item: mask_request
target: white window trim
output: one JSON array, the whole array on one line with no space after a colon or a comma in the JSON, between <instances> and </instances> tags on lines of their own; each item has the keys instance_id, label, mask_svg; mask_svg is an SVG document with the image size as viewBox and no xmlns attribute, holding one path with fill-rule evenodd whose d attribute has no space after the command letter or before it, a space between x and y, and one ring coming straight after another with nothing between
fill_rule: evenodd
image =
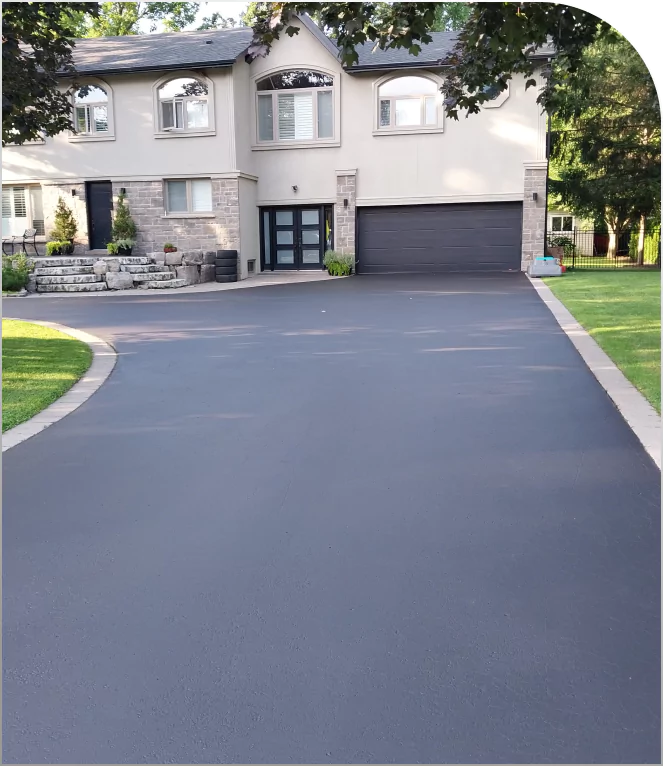
<instances>
[{"instance_id":1,"label":"white window trim","mask_svg":"<svg viewBox=\"0 0 663 766\"><path fill-rule=\"evenodd\" d=\"M427 134L440 133L444 131L444 113L442 99L440 91L443 81L439 76L425 70L404 70L388 73L373 82L373 136L420 134ZM418 98L409 95L384 97L381 100L378 88L388 82L403 77L421 77L432 81L436 87L436 94L425 94L419 97L421 103L422 115L425 120L425 96L435 95L436 101L436 111L437 121L435 125L408 126L398 126L380 127L380 101L388 99L392 101L409 98ZM395 113L392 118L395 122Z\"/></svg>"},{"instance_id":2,"label":"white window trim","mask_svg":"<svg viewBox=\"0 0 663 766\"><path fill-rule=\"evenodd\" d=\"M340 138L340 93L341 79L338 72L317 65L313 66L309 64L291 64L264 70L252 77L252 90L254 94L252 120L252 150L283 150L299 148L312 148L337 147L341 145ZM271 141L259 141L258 136L258 95L272 95L274 137L278 137L278 112L276 95L290 93L315 93L323 91L331 91L333 106L333 135L329 138L317 138L302 140L280 140L276 138ZM334 81L333 85L319 88L285 89L266 91L257 91L257 82L278 72L297 70L314 71L332 77ZM317 135L317 118L318 100L316 95L313 99L313 124Z\"/></svg>"},{"instance_id":3,"label":"white window trim","mask_svg":"<svg viewBox=\"0 0 663 766\"><path fill-rule=\"evenodd\" d=\"M179 138L201 136L211 136L216 134L215 121L214 89L212 80L198 72L187 70L179 70L170 72L157 80L153 85L153 118L154 134L156 138ZM207 97L208 113L208 126L204 128L192 128L163 130L161 126L161 103L159 97L159 89L170 80L188 78L195 79L206 84L208 91ZM191 100L202 100L199 96L197 98ZM176 100L186 101L186 98Z\"/></svg>"},{"instance_id":4,"label":"white window trim","mask_svg":"<svg viewBox=\"0 0 663 766\"><path fill-rule=\"evenodd\" d=\"M499 108L509 98L510 94L510 84L511 83L507 82L507 88L499 94L496 98L491 101L484 102L480 105L482 109L486 109Z\"/></svg>"},{"instance_id":5,"label":"white window trim","mask_svg":"<svg viewBox=\"0 0 663 766\"><path fill-rule=\"evenodd\" d=\"M69 137L69 142L84 142L111 141L115 140L114 112L113 103L113 92L111 87L104 81L97 78L90 78L86 77L78 86L78 90L85 85L95 85L105 90L108 100L102 104L107 106L108 127L108 131L81 134L70 130ZM72 125L76 125L76 111L75 93L71 93L72 113ZM94 106L94 104L84 105L87 106Z\"/></svg>"},{"instance_id":6,"label":"white window trim","mask_svg":"<svg viewBox=\"0 0 663 766\"><path fill-rule=\"evenodd\" d=\"M562 235L572 233L576 227L576 223L575 216L571 214L560 214L556 213L549 216L549 234L558 234ZM562 230L564 229L556 230L553 229L553 220L556 218L571 218L572 224L572 228L569 230Z\"/></svg>"},{"instance_id":7,"label":"white window trim","mask_svg":"<svg viewBox=\"0 0 663 766\"><path fill-rule=\"evenodd\" d=\"M212 209L214 205L212 179L209 177L190 177L184 178L175 177L171 178L167 178L163 180L163 191L164 213L163 218L215 218L214 208L210 211L192 211L192 205L191 182L206 180L210 182L212 201ZM168 211L168 193L167 184L171 181L186 182L187 207L187 211Z\"/></svg>"},{"instance_id":8,"label":"white window trim","mask_svg":"<svg viewBox=\"0 0 663 766\"><path fill-rule=\"evenodd\" d=\"M31 189L38 188L42 190L42 208L43 206L43 187L37 184L11 183L2 186L3 192L7 190L13 190L13 188L23 188L25 191L25 197L26 213L24 230L34 228L34 219L32 205L32 198L30 193ZM36 234L37 241L46 241L46 234ZM11 206L14 212L14 198L13 191L10 191ZM43 222L46 231L46 221L44 217ZM18 232L15 236L19 236L24 232ZM3 236L13 236L3 234ZM15 216L10 217L15 219Z\"/></svg>"}]
</instances>

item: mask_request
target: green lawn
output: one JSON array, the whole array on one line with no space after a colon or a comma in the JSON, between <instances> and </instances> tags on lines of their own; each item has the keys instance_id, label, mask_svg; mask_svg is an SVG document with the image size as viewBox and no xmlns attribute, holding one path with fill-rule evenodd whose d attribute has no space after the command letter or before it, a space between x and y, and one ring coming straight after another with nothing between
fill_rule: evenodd
<instances>
[{"instance_id":1,"label":"green lawn","mask_svg":"<svg viewBox=\"0 0 663 766\"><path fill-rule=\"evenodd\" d=\"M2 320L2 354L3 374L2 397L2 432L30 418L62 396L88 369L92 360L92 352L86 344L52 329L16 320Z\"/></svg>"},{"instance_id":2,"label":"green lawn","mask_svg":"<svg viewBox=\"0 0 663 766\"><path fill-rule=\"evenodd\" d=\"M661 399L661 272L626 271L610 272L575 271L566 273L562 278L549 278L544 281L616 364L625 375L644 395L660 413Z\"/></svg>"}]
</instances>

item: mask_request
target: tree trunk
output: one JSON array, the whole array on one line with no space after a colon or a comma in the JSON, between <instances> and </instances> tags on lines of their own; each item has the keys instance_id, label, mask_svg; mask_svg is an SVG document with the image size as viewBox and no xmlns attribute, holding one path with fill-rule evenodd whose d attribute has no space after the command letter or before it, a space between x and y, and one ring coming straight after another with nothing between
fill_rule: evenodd
<instances>
[{"instance_id":1,"label":"tree trunk","mask_svg":"<svg viewBox=\"0 0 663 766\"><path fill-rule=\"evenodd\" d=\"M640 223L637 247L637 265L642 266L644 263L644 250L645 236L646 216L641 215L640 219Z\"/></svg>"},{"instance_id":2,"label":"tree trunk","mask_svg":"<svg viewBox=\"0 0 663 766\"><path fill-rule=\"evenodd\" d=\"M618 245L622 228L620 223L608 223L609 237L609 241L607 257L610 259L614 259L617 255Z\"/></svg>"}]
</instances>

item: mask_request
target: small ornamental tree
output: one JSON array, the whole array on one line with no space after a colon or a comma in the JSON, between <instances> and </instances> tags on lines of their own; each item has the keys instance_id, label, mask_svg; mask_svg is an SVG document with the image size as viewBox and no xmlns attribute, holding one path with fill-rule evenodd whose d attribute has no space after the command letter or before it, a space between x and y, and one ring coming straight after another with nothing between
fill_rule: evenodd
<instances>
[{"instance_id":1,"label":"small ornamental tree","mask_svg":"<svg viewBox=\"0 0 663 766\"><path fill-rule=\"evenodd\" d=\"M50 236L52 240L64 242L68 241L73 242L78 227L72 212L60 196L57 204L54 218L55 224Z\"/></svg>"},{"instance_id":2,"label":"small ornamental tree","mask_svg":"<svg viewBox=\"0 0 663 766\"><path fill-rule=\"evenodd\" d=\"M118 198L115 214L112 227L112 236L114 241L117 242L120 240L135 240L137 228L126 203L124 194L120 194Z\"/></svg>"}]
</instances>

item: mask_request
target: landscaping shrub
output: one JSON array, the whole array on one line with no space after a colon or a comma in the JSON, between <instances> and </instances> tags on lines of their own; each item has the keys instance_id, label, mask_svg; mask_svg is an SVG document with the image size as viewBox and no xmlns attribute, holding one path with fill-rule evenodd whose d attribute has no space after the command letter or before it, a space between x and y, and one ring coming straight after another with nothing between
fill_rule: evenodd
<instances>
[{"instance_id":1,"label":"landscaping shrub","mask_svg":"<svg viewBox=\"0 0 663 766\"><path fill-rule=\"evenodd\" d=\"M73 242L75 236L77 231L77 224L72 212L60 196L57 204L54 218L55 224L50 236L51 240L62 242Z\"/></svg>"},{"instance_id":2,"label":"landscaping shrub","mask_svg":"<svg viewBox=\"0 0 663 766\"><path fill-rule=\"evenodd\" d=\"M74 245L69 241L50 241L46 243L46 256L69 254L73 253Z\"/></svg>"},{"instance_id":3,"label":"landscaping shrub","mask_svg":"<svg viewBox=\"0 0 663 766\"><path fill-rule=\"evenodd\" d=\"M27 287L30 273L33 268L28 259L26 253L21 253L11 256L3 256L2 261L2 291L17 292Z\"/></svg>"},{"instance_id":4,"label":"landscaping shrub","mask_svg":"<svg viewBox=\"0 0 663 766\"><path fill-rule=\"evenodd\" d=\"M323 262L327 269L330 275L337 276L346 276L351 274L353 270L355 262L355 257L353 253L349 254L331 250L327 250L324 255Z\"/></svg>"},{"instance_id":5,"label":"landscaping shrub","mask_svg":"<svg viewBox=\"0 0 663 766\"><path fill-rule=\"evenodd\" d=\"M655 264L659 258L660 238L660 224L646 231L644 239L643 264ZM639 231L635 229L631 232L629 244L629 254L632 260L637 260L637 250L639 235Z\"/></svg>"},{"instance_id":6,"label":"landscaping shrub","mask_svg":"<svg viewBox=\"0 0 663 766\"><path fill-rule=\"evenodd\" d=\"M133 246L136 236L137 228L126 203L124 194L120 194L118 198L112 228L113 241L118 245L120 240L131 240Z\"/></svg>"}]
</instances>

